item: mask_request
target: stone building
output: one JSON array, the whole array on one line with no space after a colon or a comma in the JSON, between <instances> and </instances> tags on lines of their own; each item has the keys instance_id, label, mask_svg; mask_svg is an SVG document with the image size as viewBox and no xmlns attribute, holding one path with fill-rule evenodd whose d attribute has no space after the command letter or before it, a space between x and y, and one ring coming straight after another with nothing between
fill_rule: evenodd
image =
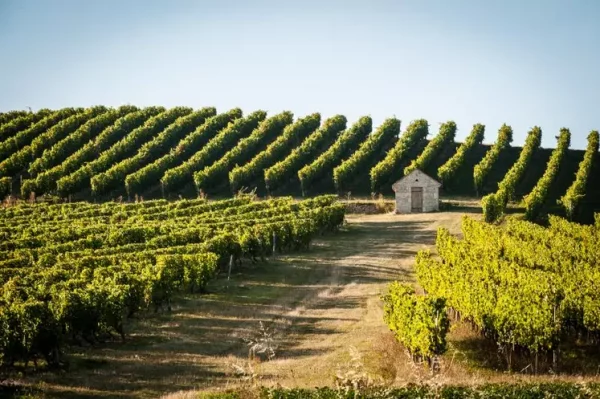
<instances>
[{"instance_id":1,"label":"stone building","mask_svg":"<svg viewBox=\"0 0 600 399\"><path fill-rule=\"evenodd\" d=\"M396 208L395 213L414 213L439 211L439 190L441 183L427 175L420 170L416 169L393 184L392 187L395 193Z\"/></svg>"}]
</instances>

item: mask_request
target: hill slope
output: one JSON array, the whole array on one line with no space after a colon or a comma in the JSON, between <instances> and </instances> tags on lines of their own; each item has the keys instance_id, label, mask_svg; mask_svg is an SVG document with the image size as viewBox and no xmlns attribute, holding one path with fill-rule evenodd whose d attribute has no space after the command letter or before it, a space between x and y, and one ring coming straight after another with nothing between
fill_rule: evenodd
<instances>
[{"instance_id":1,"label":"hill slope","mask_svg":"<svg viewBox=\"0 0 600 399\"><path fill-rule=\"evenodd\" d=\"M150 198L196 197L198 193L193 180L193 174L220 161L220 148L209 149L206 142L202 142L201 147L185 149L186 137L194 135L194 130L201 131L203 125L220 128L212 136L232 128L236 118L244 118L240 111L221 127L212 118L198 119L198 124L188 129L177 129L178 136L159 152L147 153L150 149L148 143L156 142L164 131L170 138L170 131L184 123L191 109L178 107L167 110L155 107L137 110L134 106L124 110L132 115L106 121L106 125L89 135L89 142L85 141L88 118L76 116L70 118L68 129L62 119L52 115L93 115L98 112L116 116L123 108L91 107L87 109L68 108L32 115L31 120L50 115L35 125L14 123L15 119L0 120L0 131L11 131L0 138L0 148L7 149L6 158L0 160L1 166L10 163L10 167L0 168L0 196L12 195L28 197L33 193L38 196L44 194L80 199L109 200L117 197L138 195ZM473 175L474 168L490 149L491 145L475 144L468 152L451 179L444 184L442 195L476 197ZM344 185L341 195L372 196L369 170L383 159L396 144L398 136L371 152L369 162ZM546 210L562 213L556 202L573 182L584 151L569 149L547 199ZM600 157L596 155L577 219L590 221L594 211L600 211ZM480 196L496 191L499 183L518 157L522 147L508 147L500 153L484 181ZM541 148L536 151L516 190L516 199L519 200L533 188L544 172L552 150ZM430 141L424 139L408 149L386 182L377 185L384 196L392 196L391 183L402 177L404 168L420 156ZM450 141L443 146L428 163L424 171L437 179L438 169L455 154L461 144ZM139 175L148 162L133 162L139 158L153 160L167 154L174 159L153 171L152 179L143 180L132 189L126 182ZM328 175L314 181L311 194L336 193L332 171L328 170ZM208 164L195 167L193 163L183 176L172 176L181 172L179 165L203 150L212 154L207 154ZM299 180L295 174L282 183L277 195L303 195ZM229 196L236 185L224 179L209 190L214 197ZM43 151L7 151L23 147L16 139L25 136L32 142L43 141ZM98 183L106 175L106 171L118 168L118 163L127 162L128 168L99 190ZM265 195L264 170L259 170L257 178L245 189L257 189L259 195ZM155 184L165 176L176 177L182 182L176 189ZM301 146L308 138L302 136L300 140L288 140L288 153ZM64 185L62 181L72 172L76 172L77 184ZM80 150L85 151L86 156L73 165L72 154L79 154ZM257 153L239 154L241 160L252 160ZM334 168L353 155L348 153L345 158L331 163ZM317 151L306 162L313 163L323 151ZM110 134L116 141L98 142ZM27 119L28 116L15 112L16 118ZM125 118L136 119L135 123L124 123ZM51 158L52 162L44 169L44 161ZM247 137L251 132L244 132L237 140ZM185 159L176 160L178 154L185 154ZM66 143L70 144L69 151L63 152ZM243 166L233 163L230 168ZM206 108L212 110L210 116L217 112L212 108ZM102 168L95 167L102 160ZM489 132L487 141L493 141ZM374 133L379 126L373 126ZM370 134L361 141L368 140Z\"/></svg>"}]
</instances>

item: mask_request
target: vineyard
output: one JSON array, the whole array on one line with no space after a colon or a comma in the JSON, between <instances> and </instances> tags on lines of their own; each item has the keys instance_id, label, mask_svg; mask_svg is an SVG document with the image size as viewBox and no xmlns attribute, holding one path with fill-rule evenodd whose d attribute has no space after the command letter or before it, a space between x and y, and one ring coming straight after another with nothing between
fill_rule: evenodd
<instances>
[{"instance_id":1,"label":"vineyard","mask_svg":"<svg viewBox=\"0 0 600 399\"><path fill-rule=\"evenodd\" d=\"M419 252L416 258L416 270L418 281L428 294L445 301L455 317L469 322L480 334L497 343L499 352L504 354L508 369L513 368L513 359L517 356L531 358L534 372L538 372L541 363L555 372L559 370L561 347L579 345L597 346L600 338L600 297L598 288L600 256L600 218L591 226L580 225L555 216L550 216L550 225L546 228L526 221L511 219L501 227L464 217L462 223L463 240L451 235L447 229L440 228L437 235L436 246L440 260L428 250ZM404 331L403 336L410 336L411 332Z\"/></svg>"},{"instance_id":2,"label":"vineyard","mask_svg":"<svg viewBox=\"0 0 600 399\"><path fill-rule=\"evenodd\" d=\"M0 280L2 284L0 323L1 360L6 365L43 359L51 366L62 365L61 347L65 344L95 343L115 333L125 337L128 320L139 314L171 308L171 300L177 292L202 292L206 284L221 270L230 271L244 262L257 263L274 254L308 248L314 236L339 229L344 219L345 207L335 202L335 196L324 196L297 202L288 197L259 201L248 194L229 200L208 202L202 199L171 202L161 200L122 204L110 203L99 205L84 203L19 205L2 209L0 213Z\"/></svg>"},{"instance_id":3,"label":"vineyard","mask_svg":"<svg viewBox=\"0 0 600 399\"><path fill-rule=\"evenodd\" d=\"M510 125L501 126L496 136L492 130L481 124L474 125L462 144L454 142L460 128L452 120L442 124L437 134L423 119L406 123L402 132L400 119L391 118L374 127L370 116L365 116L350 124L342 114L324 119L317 113L295 119L291 111L269 116L264 110L245 114L239 108L218 112L213 106L200 109L151 107L143 108L128 105L117 108L99 106L88 108L43 109L37 112L14 111L0 114L0 196L12 195L27 199L33 196L49 195L76 200L106 200L120 197L156 199L196 198L199 192L216 197L229 197L241 190L257 190L257 194L307 196L331 193L356 196L391 195L390 184L417 167L443 183L443 195L484 196L483 205L489 220L496 220L506 211L508 202L524 200L528 218L535 219L549 212L589 222L600 208L600 159L597 155L598 132L589 133L587 151L569 150L571 132L563 128L558 138L556 151L540 148L542 132L538 126L532 129L523 148L511 146L514 134ZM485 138L494 145L482 145Z\"/></svg>"},{"instance_id":4,"label":"vineyard","mask_svg":"<svg viewBox=\"0 0 600 399\"><path fill-rule=\"evenodd\" d=\"M514 129L504 123L496 133L481 123L465 129L450 120L434 128L424 118L405 122L392 116L376 126L368 115L351 122L341 113L324 119L318 112L298 117L287 111L271 115L261 109L247 114L240 109L137 107L129 105L115 108L101 106L30 112L14 111L0 114L0 195L4 200L0 213L0 362L4 370L27 370L29 362L41 362L49 368L66 368L74 349L119 342L128 350L126 339L140 335L140 320L154 320L143 326L156 328L158 315L180 317L186 302L210 297L185 315L218 326L206 337L194 331L186 339L220 359L240 341L237 333L249 330L237 304L248 300L253 313L270 306L257 320L283 324L306 311L327 326L328 334L341 334L335 323L352 322L362 333L345 337L371 342L373 333L401 342L413 361L427 362L433 375L443 369L445 353L458 347L452 324L468 325L472 335L492 343L510 372L526 366L534 373L559 373L565 363L578 358L575 350L597 349L600 338L600 297L596 282L600 280L600 164L598 131L588 132L586 150L570 150L573 133L568 129L543 133L541 127L532 126L522 147L513 146ZM391 196L391 184L418 168L442 183L442 196L476 197L473 212L483 211L482 221L447 211L434 215L377 215L388 219L348 222L347 207L338 198ZM287 355L302 368L322 377L331 370L308 368L297 357L318 365L329 348L303 348L295 358L288 339ZM231 275L247 273L275 273L273 284L229 285ZM291 321L281 329L294 331L293 338L309 336L317 324L297 326ZM214 353L194 340L218 347L225 338L238 341ZM306 293L293 294L296 274L303 274ZM347 340L331 341L322 333L312 345L343 345ZM541 148L543 134L557 135L554 149ZM386 286L382 306L372 298ZM364 302L371 307L368 317L360 314ZM209 291L225 280L228 289ZM296 307L279 306L296 297ZM266 364L274 376L285 372ZM327 313L318 307L331 300ZM462 129L466 140L455 142ZM195 386L195 375L184 388ZM229 324L234 324L238 332L230 333ZM115 377L105 375L108 386ZM421 249L435 244L436 251ZM153 350L154 341L141 356ZM318 367L335 367L326 361Z\"/></svg>"}]
</instances>

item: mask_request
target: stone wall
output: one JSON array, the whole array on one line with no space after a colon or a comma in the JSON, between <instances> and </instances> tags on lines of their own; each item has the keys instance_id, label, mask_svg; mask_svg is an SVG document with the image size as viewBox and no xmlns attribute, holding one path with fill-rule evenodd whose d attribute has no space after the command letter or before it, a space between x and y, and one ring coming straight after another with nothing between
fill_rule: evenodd
<instances>
[{"instance_id":1,"label":"stone wall","mask_svg":"<svg viewBox=\"0 0 600 399\"><path fill-rule=\"evenodd\" d=\"M423 212L431 212L439 210L439 191L440 183L425 174L419 170L415 170L403 179L397 182L392 186L395 192L396 213L411 213L412 203L411 205L412 196L411 191L412 187L421 187L423 190Z\"/></svg>"}]
</instances>

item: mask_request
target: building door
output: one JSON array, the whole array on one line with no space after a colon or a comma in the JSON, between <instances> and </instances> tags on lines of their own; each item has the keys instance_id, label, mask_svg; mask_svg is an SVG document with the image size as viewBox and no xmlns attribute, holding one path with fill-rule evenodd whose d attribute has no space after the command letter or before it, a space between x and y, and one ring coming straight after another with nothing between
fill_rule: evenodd
<instances>
[{"instance_id":1,"label":"building door","mask_svg":"<svg viewBox=\"0 0 600 399\"><path fill-rule=\"evenodd\" d=\"M421 187L411 187L411 212L414 213L419 213L423 212L423 188Z\"/></svg>"}]
</instances>

